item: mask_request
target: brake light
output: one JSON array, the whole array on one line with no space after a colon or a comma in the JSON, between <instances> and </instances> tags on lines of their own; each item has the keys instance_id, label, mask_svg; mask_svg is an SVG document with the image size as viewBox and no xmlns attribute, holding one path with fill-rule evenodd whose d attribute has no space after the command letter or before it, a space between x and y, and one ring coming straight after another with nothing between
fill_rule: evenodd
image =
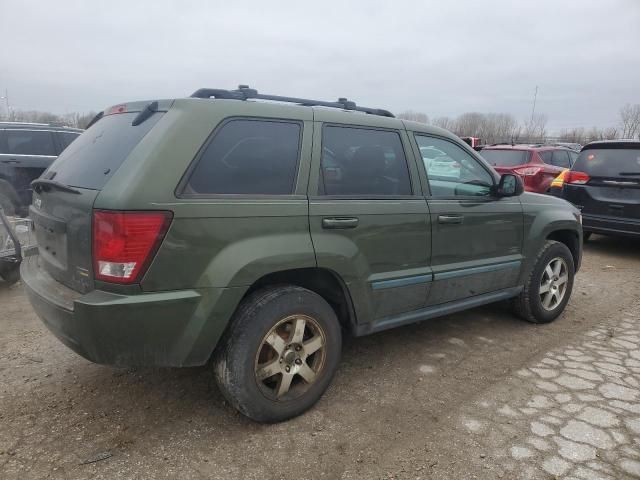
<instances>
[{"instance_id":1,"label":"brake light","mask_svg":"<svg viewBox=\"0 0 640 480\"><path fill-rule=\"evenodd\" d=\"M541 167L521 167L523 168L518 168L513 170L518 174L522 176L533 176L537 174L541 171Z\"/></svg>"},{"instance_id":2,"label":"brake light","mask_svg":"<svg viewBox=\"0 0 640 480\"><path fill-rule=\"evenodd\" d=\"M583 172L574 171L570 171L566 179L566 183L577 185L583 185L587 183L590 179L589 175Z\"/></svg>"},{"instance_id":3,"label":"brake light","mask_svg":"<svg viewBox=\"0 0 640 480\"><path fill-rule=\"evenodd\" d=\"M93 249L94 273L96 280L126 284L137 283L150 264L168 229L173 216L172 212L164 211L145 212L137 211L114 211L94 210L93 219Z\"/></svg>"},{"instance_id":4,"label":"brake light","mask_svg":"<svg viewBox=\"0 0 640 480\"><path fill-rule=\"evenodd\" d=\"M125 104L120 104L122 105L118 105L110 107L107 112L106 115L119 114L123 113L127 113L127 105Z\"/></svg>"}]
</instances>

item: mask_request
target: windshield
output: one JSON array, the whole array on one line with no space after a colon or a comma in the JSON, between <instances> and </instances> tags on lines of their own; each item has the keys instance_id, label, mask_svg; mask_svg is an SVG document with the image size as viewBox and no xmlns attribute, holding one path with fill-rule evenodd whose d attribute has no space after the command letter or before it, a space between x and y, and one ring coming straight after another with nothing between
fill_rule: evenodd
<instances>
[{"instance_id":1,"label":"windshield","mask_svg":"<svg viewBox=\"0 0 640 480\"><path fill-rule=\"evenodd\" d=\"M528 151L522 150L492 149L483 149L480 153L483 158L492 166L516 166L528 163L530 154Z\"/></svg>"},{"instance_id":2,"label":"windshield","mask_svg":"<svg viewBox=\"0 0 640 480\"><path fill-rule=\"evenodd\" d=\"M154 113L149 119L136 126L132 126L132 121L140 112L134 112L104 116L81 135L67 147L50 167L45 177L70 186L96 190L102 189L108 180L121 165L133 149L151 129L164 114L160 112Z\"/></svg>"},{"instance_id":3,"label":"windshield","mask_svg":"<svg viewBox=\"0 0 640 480\"><path fill-rule=\"evenodd\" d=\"M584 172L593 177L616 177L621 176L640 177L640 149L588 149L581 152L574 165L573 170Z\"/></svg>"}]
</instances>

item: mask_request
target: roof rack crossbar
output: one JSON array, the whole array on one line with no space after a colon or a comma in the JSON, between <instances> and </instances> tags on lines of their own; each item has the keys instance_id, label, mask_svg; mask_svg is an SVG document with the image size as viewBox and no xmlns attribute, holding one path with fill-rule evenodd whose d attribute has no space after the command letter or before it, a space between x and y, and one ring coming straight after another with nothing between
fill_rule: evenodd
<instances>
[{"instance_id":1,"label":"roof rack crossbar","mask_svg":"<svg viewBox=\"0 0 640 480\"><path fill-rule=\"evenodd\" d=\"M234 90L215 89L203 88L198 90L191 95L192 98L211 98L241 100L254 99L292 103L298 104L304 106L321 106L363 112L369 114L390 117L395 117L391 112L383 109L370 108L357 106L355 102L347 100L346 98L340 98L334 102L282 96L263 94L258 93L258 91L245 85L240 85L238 89Z\"/></svg>"}]
</instances>

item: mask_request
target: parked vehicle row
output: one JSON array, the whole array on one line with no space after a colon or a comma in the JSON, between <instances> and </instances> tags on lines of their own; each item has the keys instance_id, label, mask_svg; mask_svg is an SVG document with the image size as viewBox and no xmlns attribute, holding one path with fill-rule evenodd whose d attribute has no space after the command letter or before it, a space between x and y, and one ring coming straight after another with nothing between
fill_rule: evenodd
<instances>
[{"instance_id":1,"label":"parked vehicle row","mask_svg":"<svg viewBox=\"0 0 640 480\"><path fill-rule=\"evenodd\" d=\"M520 175L524 180L525 190L538 193L551 193L551 185L553 181L563 170L571 167L579 153L567 147L552 145L540 145L498 144L483 147L480 153L494 168L499 173L514 173Z\"/></svg>"},{"instance_id":2,"label":"parked vehicle row","mask_svg":"<svg viewBox=\"0 0 640 480\"><path fill-rule=\"evenodd\" d=\"M66 127L43 124L12 122L0 122L0 204L6 215L11 216L15 214L25 215L32 198L31 181L40 176L51 164L59 154L81 134L83 130Z\"/></svg>"},{"instance_id":3,"label":"parked vehicle row","mask_svg":"<svg viewBox=\"0 0 640 480\"><path fill-rule=\"evenodd\" d=\"M561 196L576 206L582 213L584 233L587 239L592 233L640 237L640 141L628 140L592 142L583 147L573 167L563 175Z\"/></svg>"},{"instance_id":4,"label":"parked vehicle row","mask_svg":"<svg viewBox=\"0 0 640 480\"><path fill-rule=\"evenodd\" d=\"M582 235L580 212L562 199L525 193L521 178L508 171L501 176L467 144L443 129L397 119L383 109L360 107L345 99L329 102L261 94L245 86L235 90L201 89L188 98L127 103L106 110L34 183L34 200L30 210L38 246L27 251L20 270L31 304L44 323L64 344L93 362L120 365L189 366L212 361L220 389L233 406L252 419L265 422L280 421L302 413L317 401L329 384L339 362L343 332L364 335L501 300L511 300L515 312L528 321L542 323L556 319L566 307L581 258Z\"/></svg>"}]
</instances>

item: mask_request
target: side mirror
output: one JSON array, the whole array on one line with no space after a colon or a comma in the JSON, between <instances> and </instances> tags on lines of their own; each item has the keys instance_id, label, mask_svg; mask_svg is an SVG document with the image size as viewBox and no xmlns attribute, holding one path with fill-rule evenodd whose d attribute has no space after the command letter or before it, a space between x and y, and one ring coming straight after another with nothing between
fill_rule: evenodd
<instances>
[{"instance_id":1,"label":"side mirror","mask_svg":"<svg viewBox=\"0 0 640 480\"><path fill-rule=\"evenodd\" d=\"M517 196L521 195L524 191L524 185L522 180L520 176L512 174L503 174L500 179L499 183L495 188L495 192L496 196L501 197L508 197Z\"/></svg>"}]
</instances>

